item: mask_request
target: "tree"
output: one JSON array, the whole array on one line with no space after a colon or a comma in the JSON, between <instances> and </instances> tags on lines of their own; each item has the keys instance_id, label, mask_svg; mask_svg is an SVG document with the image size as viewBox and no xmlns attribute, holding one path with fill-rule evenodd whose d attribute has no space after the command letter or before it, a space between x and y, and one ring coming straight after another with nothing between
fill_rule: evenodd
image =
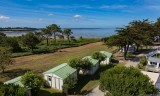
<instances>
[{"instance_id":1,"label":"tree","mask_svg":"<svg viewBox=\"0 0 160 96\"><path fill-rule=\"evenodd\" d=\"M73 68L77 69L77 73L79 73L80 69L81 69L82 61L81 59L75 58L69 61L69 65Z\"/></svg>"},{"instance_id":2,"label":"tree","mask_svg":"<svg viewBox=\"0 0 160 96\"><path fill-rule=\"evenodd\" d=\"M0 32L0 36L5 37L7 35L2 32Z\"/></svg>"},{"instance_id":3,"label":"tree","mask_svg":"<svg viewBox=\"0 0 160 96\"><path fill-rule=\"evenodd\" d=\"M153 83L152 83L147 75L143 75L138 69L131 67L119 66L117 66L113 68L105 71L105 72L101 74L100 79L100 89L105 92L108 91L114 96L135 96L151 94L155 94L157 93L157 89L154 87Z\"/></svg>"},{"instance_id":4,"label":"tree","mask_svg":"<svg viewBox=\"0 0 160 96\"><path fill-rule=\"evenodd\" d=\"M20 47L17 39L19 38L15 37L3 37L2 39L1 46L5 47L9 47L12 48L12 52L17 52L21 51L21 47Z\"/></svg>"},{"instance_id":5,"label":"tree","mask_svg":"<svg viewBox=\"0 0 160 96\"><path fill-rule=\"evenodd\" d=\"M64 83L62 87L63 87L63 92L67 94L65 95L68 95L68 90L74 88L76 83L77 83L75 79L74 79L72 75L69 75L65 80L64 78Z\"/></svg>"},{"instance_id":6,"label":"tree","mask_svg":"<svg viewBox=\"0 0 160 96\"><path fill-rule=\"evenodd\" d=\"M88 60L90 59L83 59L80 67L83 73L83 75L86 71L91 69L92 65L92 63Z\"/></svg>"},{"instance_id":7,"label":"tree","mask_svg":"<svg viewBox=\"0 0 160 96\"><path fill-rule=\"evenodd\" d=\"M95 59L99 60L99 63L106 58L106 55L103 54L99 52L95 52L92 56L93 59Z\"/></svg>"},{"instance_id":8,"label":"tree","mask_svg":"<svg viewBox=\"0 0 160 96\"><path fill-rule=\"evenodd\" d=\"M70 35L74 33L70 30L72 29L64 29L64 35L66 35L68 40L69 43L70 41Z\"/></svg>"},{"instance_id":9,"label":"tree","mask_svg":"<svg viewBox=\"0 0 160 96\"><path fill-rule=\"evenodd\" d=\"M6 67L6 66L14 64L15 61L11 58L11 56L10 49L8 48L1 47L0 50L0 68L4 74Z\"/></svg>"},{"instance_id":10,"label":"tree","mask_svg":"<svg viewBox=\"0 0 160 96\"><path fill-rule=\"evenodd\" d=\"M37 46L36 45L40 43L40 40L36 37L34 33L28 32L30 33L25 34L27 35L22 35L22 43L25 47L26 46L32 50L33 53L33 49Z\"/></svg>"},{"instance_id":11,"label":"tree","mask_svg":"<svg viewBox=\"0 0 160 96\"><path fill-rule=\"evenodd\" d=\"M49 37L52 36L52 32L48 29L47 28L43 28L42 30L42 34L45 39L46 37L47 45L48 47L49 41Z\"/></svg>"},{"instance_id":12,"label":"tree","mask_svg":"<svg viewBox=\"0 0 160 96\"><path fill-rule=\"evenodd\" d=\"M59 26L55 24L50 24L52 25L47 26L47 29L52 33L54 37L54 41L56 42L56 34L57 32L61 32L61 30L60 26Z\"/></svg>"},{"instance_id":13,"label":"tree","mask_svg":"<svg viewBox=\"0 0 160 96\"><path fill-rule=\"evenodd\" d=\"M30 93L35 94L40 90L40 89L44 82L44 80L42 76L32 71L30 71L26 73L21 77L21 81L24 86L31 88L32 92Z\"/></svg>"},{"instance_id":14,"label":"tree","mask_svg":"<svg viewBox=\"0 0 160 96\"><path fill-rule=\"evenodd\" d=\"M77 69L77 73L79 73L80 70L82 70L84 74L84 72L91 69L92 65L92 63L87 59L80 59L76 58L74 59L73 59L69 61L69 65L74 68Z\"/></svg>"},{"instance_id":15,"label":"tree","mask_svg":"<svg viewBox=\"0 0 160 96\"><path fill-rule=\"evenodd\" d=\"M27 90L23 87L18 86L20 85L8 84L0 84L0 96L27 96Z\"/></svg>"}]
</instances>

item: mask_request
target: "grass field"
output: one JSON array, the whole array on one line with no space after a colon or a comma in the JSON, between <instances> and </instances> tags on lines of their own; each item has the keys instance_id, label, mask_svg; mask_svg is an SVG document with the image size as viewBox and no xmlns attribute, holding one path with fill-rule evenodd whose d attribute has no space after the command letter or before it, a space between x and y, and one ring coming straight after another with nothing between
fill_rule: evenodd
<instances>
[{"instance_id":1,"label":"grass field","mask_svg":"<svg viewBox=\"0 0 160 96\"><path fill-rule=\"evenodd\" d=\"M27 56L19 57L14 58L16 62L14 65L11 65L7 67L6 72L5 74L0 73L0 81L5 81L18 76L29 70L33 70L38 72L41 73L58 65L62 63L68 62L70 60L74 58L81 58L88 55L92 55L94 52L102 50L112 51L116 48L108 49L108 47L101 42L96 42L98 43L93 43L78 47L68 48L62 49L57 51L57 52L45 54L41 54L31 55Z\"/></svg>"}]
</instances>

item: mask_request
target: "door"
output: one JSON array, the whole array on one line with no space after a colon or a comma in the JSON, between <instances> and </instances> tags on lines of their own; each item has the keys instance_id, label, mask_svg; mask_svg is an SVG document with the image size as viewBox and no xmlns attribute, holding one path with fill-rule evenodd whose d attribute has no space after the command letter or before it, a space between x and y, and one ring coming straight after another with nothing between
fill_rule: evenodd
<instances>
[{"instance_id":1,"label":"door","mask_svg":"<svg viewBox=\"0 0 160 96\"><path fill-rule=\"evenodd\" d=\"M53 87L52 86L52 77L51 76L47 76L47 80L49 84L49 86Z\"/></svg>"}]
</instances>

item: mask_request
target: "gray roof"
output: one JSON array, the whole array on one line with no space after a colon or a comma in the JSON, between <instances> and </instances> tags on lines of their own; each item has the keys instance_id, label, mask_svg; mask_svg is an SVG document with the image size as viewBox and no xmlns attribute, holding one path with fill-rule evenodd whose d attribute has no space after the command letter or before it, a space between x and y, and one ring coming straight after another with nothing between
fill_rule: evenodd
<instances>
[{"instance_id":1,"label":"gray roof","mask_svg":"<svg viewBox=\"0 0 160 96\"><path fill-rule=\"evenodd\" d=\"M149 57L148 60L148 61L153 62L155 62L160 63L160 58Z\"/></svg>"}]
</instances>

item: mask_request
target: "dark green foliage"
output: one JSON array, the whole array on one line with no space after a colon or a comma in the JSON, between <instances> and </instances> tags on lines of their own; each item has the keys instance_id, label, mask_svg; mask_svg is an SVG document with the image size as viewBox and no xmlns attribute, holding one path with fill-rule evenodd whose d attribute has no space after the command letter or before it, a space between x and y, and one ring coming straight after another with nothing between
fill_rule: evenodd
<instances>
[{"instance_id":1,"label":"dark green foliage","mask_svg":"<svg viewBox=\"0 0 160 96\"><path fill-rule=\"evenodd\" d=\"M6 66L13 64L14 64L14 61L11 57L10 49L2 47L0 47L0 70L2 70L3 74L5 69L6 69Z\"/></svg>"},{"instance_id":2,"label":"dark green foliage","mask_svg":"<svg viewBox=\"0 0 160 96\"><path fill-rule=\"evenodd\" d=\"M141 57L143 58L140 58L140 63L144 66L146 66L147 62L146 58L145 57Z\"/></svg>"},{"instance_id":3,"label":"dark green foliage","mask_svg":"<svg viewBox=\"0 0 160 96\"><path fill-rule=\"evenodd\" d=\"M42 86L44 83L43 77L40 75L34 72L30 71L26 73L22 76L21 81L23 85L33 89L33 90L36 89L34 90L39 90Z\"/></svg>"},{"instance_id":4,"label":"dark green foliage","mask_svg":"<svg viewBox=\"0 0 160 96\"><path fill-rule=\"evenodd\" d=\"M151 94L156 94L157 92L157 90L154 86L150 80L148 76L144 75L139 70L132 67L128 67L128 68L124 66L117 66L113 68L106 71L102 74L101 73L100 82L100 89L105 92L108 91L114 96L135 96Z\"/></svg>"},{"instance_id":5,"label":"dark green foliage","mask_svg":"<svg viewBox=\"0 0 160 96\"><path fill-rule=\"evenodd\" d=\"M77 83L76 80L71 76L73 75L69 75L64 81L64 83L62 87L63 88L63 92L67 95L68 94L68 90L74 88L76 83Z\"/></svg>"},{"instance_id":6,"label":"dark green foliage","mask_svg":"<svg viewBox=\"0 0 160 96\"><path fill-rule=\"evenodd\" d=\"M151 45L153 41L154 36L156 36L154 30L153 24L147 19L146 20L138 21L135 20L131 22L126 26L123 28L119 28L115 31L117 31L117 35L114 35L108 38L104 38L103 41L110 47L114 46L118 46L120 49L124 48L124 59L126 59L129 47L129 45L136 44L137 46L137 52L140 46L144 46Z\"/></svg>"},{"instance_id":7,"label":"dark green foliage","mask_svg":"<svg viewBox=\"0 0 160 96\"><path fill-rule=\"evenodd\" d=\"M7 35L5 34L1 32L0 31L0 36L5 37Z\"/></svg>"},{"instance_id":8,"label":"dark green foliage","mask_svg":"<svg viewBox=\"0 0 160 96\"><path fill-rule=\"evenodd\" d=\"M0 84L0 96L26 96L27 94L27 90L24 88L17 85L9 84Z\"/></svg>"},{"instance_id":9,"label":"dark green foliage","mask_svg":"<svg viewBox=\"0 0 160 96\"><path fill-rule=\"evenodd\" d=\"M105 55L99 52L95 52L92 56L93 59L96 59L100 61L104 60L106 57Z\"/></svg>"},{"instance_id":10,"label":"dark green foliage","mask_svg":"<svg viewBox=\"0 0 160 96\"><path fill-rule=\"evenodd\" d=\"M43 31L41 32L42 36L46 39L47 43L46 43L48 47L49 41L49 37L52 36L52 33L49 29L45 28L41 30Z\"/></svg>"},{"instance_id":11,"label":"dark green foliage","mask_svg":"<svg viewBox=\"0 0 160 96\"><path fill-rule=\"evenodd\" d=\"M70 41L70 35L74 33L70 30L72 29L64 29L63 34L64 32L64 36L65 34L68 40L69 43Z\"/></svg>"},{"instance_id":12,"label":"dark green foliage","mask_svg":"<svg viewBox=\"0 0 160 96\"><path fill-rule=\"evenodd\" d=\"M17 52L21 51L21 47L20 47L16 37L2 37L2 39L1 46L5 47L9 47L12 48L12 52Z\"/></svg>"},{"instance_id":13,"label":"dark green foliage","mask_svg":"<svg viewBox=\"0 0 160 96\"><path fill-rule=\"evenodd\" d=\"M78 74L81 67L82 61L82 60L77 58L75 58L69 61L69 65L73 68L77 69Z\"/></svg>"},{"instance_id":14,"label":"dark green foliage","mask_svg":"<svg viewBox=\"0 0 160 96\"><path fill-rule=\"evenodd\" d=\"M40 41L36 36L35 34L30 32L30 33L25 34L27 35L22 35L21 40L22 40L22 44L25 46L26 46L31 49L32 49L32 53L33 51L33 50L36 46L36 45L40 43Z\"/></svg>"},{"instance_id":15,"label":"dark green foliage","mask_svg":"<svg viewBox=\"0 0 160 96\"><path fill-rule=\"evenodd\" d=\"M87 59L83 59L82 62L81 66L80 66L82 71L83 71L84 74L86 72L84 71L90 70L92 66L92 63Z\"/></svg>"},{"instance_id":16,"label":"dark green foliage","mask_svg":"<svg viewBox=\"0 0 160 96\"><path fill-rule=\"evenodd\" d=\"M62 32L61 31L61 30L60 26L59 26L55 24L52 24L46 27L51 33L52 33L54 37L54 41L56 42L56 33Z\"/></svg>"},{"instance_id":17,"label":"dark green foliage","mask_svg":"<svg viewBox=\"0 0 160 96\"><path fill-rule=\"evenodd\" d=\"M82 72L84 73L86 71L91 69L92 65L92 63L87 59L82 59L84 60L76 58L71 60L70 59L69 65L74 68L76 68L78 73L79 73L80 70L84 71Z\"/></svg>"}]
</instances>

